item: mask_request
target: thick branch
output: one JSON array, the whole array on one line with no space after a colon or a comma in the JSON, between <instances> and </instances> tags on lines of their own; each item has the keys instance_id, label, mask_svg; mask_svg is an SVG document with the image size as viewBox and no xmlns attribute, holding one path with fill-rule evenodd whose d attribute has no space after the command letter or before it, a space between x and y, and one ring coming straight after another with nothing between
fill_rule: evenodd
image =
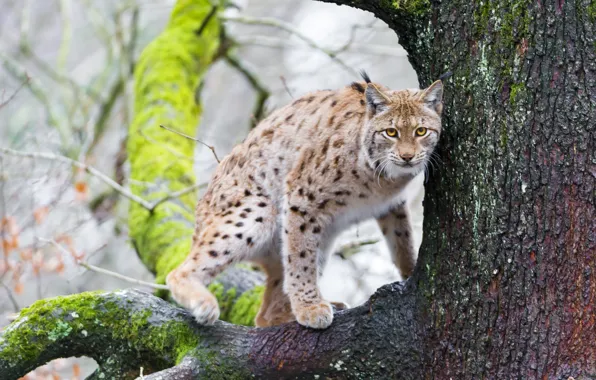
<instances>
[{"instance_id":1,"label":"thick branch","mask_svg":"<svg viewBox=\"0 0 596 380\"><path fill-rule=\"evenodd\" d=\"M334 378L417 378L421 370L415 366L422 354L417 339L417 327L411 314L412 290L395 283L381 288L365 305L338 313L332 326L324 331L308 329L293 323L271 328L260 329L236 326L221 321L210 327L199 327L188 312L149 294L134 290L105 293L87 293L38 301L31 307L22 311L18 317L0 336L0 373L10 379L22 376L32 369L54 358L74 356L87 356L96 360L100 367L93 377L112 376L119 378L136 378L142 366L145 375L179 365L170 372L200 373L200 378L217 379L242 378L253 375L259 378L311 378L315 375Z\"/></svg>"}]
</instances>

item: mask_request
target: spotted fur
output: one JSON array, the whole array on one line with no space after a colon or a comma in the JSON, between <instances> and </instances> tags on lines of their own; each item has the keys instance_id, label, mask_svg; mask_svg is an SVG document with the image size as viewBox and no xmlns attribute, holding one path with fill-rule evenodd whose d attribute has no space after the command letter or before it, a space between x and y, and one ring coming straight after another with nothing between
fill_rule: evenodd
<instances>
[{"instance_id":1,"label":"spotted fur","mask_svg":"<svg viewBox=\"0 0 596 380\"><path fill-rule=\"evenodd\" d=\"M333 321L332 305L322 298L317 283L334 237L349 225L371 217L376 217L393 254L393 260L404 277L410 276L418 254L413 242L409 210L403 190L411 183L421 183L423 172L441 132L442 84L439 80L425 90L412 89L392 91L372 82L365 76L365 80L335 91L328 90L311 93L276 111L259 124L219 165L207 191L196 207L196 227L191 251L185 261L166 278L175 300L192 311L199 323L212 324L220 316L217 301L206 287L218 273L234 262L248 260L261 264L267 275L266 289L262 306L256 319L257 326L268 326L296 320L302 325L314 328L327 328ZM428 132L423 137L415 134L422 126Z\"/></svg>"}]
</instances>

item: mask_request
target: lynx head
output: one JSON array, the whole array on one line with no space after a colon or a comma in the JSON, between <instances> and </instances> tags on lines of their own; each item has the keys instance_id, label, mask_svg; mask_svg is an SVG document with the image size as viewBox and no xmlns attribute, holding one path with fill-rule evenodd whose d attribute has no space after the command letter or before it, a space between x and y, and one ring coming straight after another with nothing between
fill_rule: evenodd
<instances>
[{"instance_id":1,"label":"lynx head","mask_svg":"<svg viewBox=\"0 0 596 380\"><path fill-rule=\"evenodd\" d=\"M372 83L364 73L364 78L368 84L365 92L367 105L367 117L364 140L364 148L371 167L376 171L389 178L394 178L406 175L410 176L415 175L423 171L438 141L441 130L442 94L442 81L437 81L427 88L420 90L406 90L392 91L381 88L377 85Z\"/></svg>"}]
</instances>

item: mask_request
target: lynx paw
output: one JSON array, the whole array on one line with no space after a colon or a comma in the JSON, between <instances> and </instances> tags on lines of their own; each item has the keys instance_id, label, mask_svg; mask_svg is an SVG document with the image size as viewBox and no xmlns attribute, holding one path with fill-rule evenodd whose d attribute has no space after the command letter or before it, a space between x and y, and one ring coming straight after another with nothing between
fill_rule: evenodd
<instances>
[{"instance_id":1,"label":"lynx paw","mask_svg":"<svg viewBox=\"0 0 596 380\"><path fill-rule=\"evenodd\" d=\"M308 327L316 329L324 329L330 326L333 320L333 312L331 304L326 301L321 301L320 303L309 305L302 305L296 308L294 313L299 324Z\"/></svg>"},{"instance_id":2,"label":"lynx paw","mask_svg":"<svg viewBox=\"0 0 596 380\"><path fill-rule=\"evenodd\" d=\"M203 295L199 298L192 300L189 308L198 323L202 325L211 325L219 318L220 312L217 301L211 294Z\"/></svg>"}]
</instances>

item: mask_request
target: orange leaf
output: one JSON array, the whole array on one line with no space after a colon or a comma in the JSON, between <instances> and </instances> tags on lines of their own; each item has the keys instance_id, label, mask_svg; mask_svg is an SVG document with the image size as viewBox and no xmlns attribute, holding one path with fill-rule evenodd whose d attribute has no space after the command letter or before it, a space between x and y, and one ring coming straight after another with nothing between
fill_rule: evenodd
<instances>
[{"instance_id":1,"label":"orange leaf","mask_svg":"<svg viewBox=\"0 0 596 380\"><path fill-rule=\"evenodd\" d=\"M88 186L85 182L79 181L77 181L74 186L75 187L76 195L77 200L84 200L87 198L88 194Z\"/></svg>"},{"instance_id":2,"label":"orange leaf","mask_svg":"<svg viewBox=\"0 0 596 380\"><path fill-rule=\"evenodd\" d=\"M36 251L32 259L32 267L35 275L38 275L41 268L43 264L44 259L43 254L41 251Z\"/></svg>"},{"instance_id":3,"label":"orange leaf","mask_svg":"<svg viewBox=\"0 0 596 380\"><path fill-rule=\"evenodd\" d=\"M18 232L18 227L15 218L11 216L5 216L0 222L0 232L2 232L6 231L8 234L13 235L17 235L19 231Z\"/></svg>"},{"instance_id":4,"label":"orange leaf","mask_svg":"<svg viewBox=\"0 0 596 380\"><path fill-rule=\"evenodd\" d=\"M3 252L4 250L5 255L7 255L10 253L11 249L11 242L9 241L10 240L4 239L2 241Z\"/></svg>"},{"instance_id":5,"label":"orange leaf","mask_svg":"<svg viewBox=\"0 0 596 380\"><path fill-rule=\"evenodd\" d=\"M33 214L35 221L37 224L41 224L49 212L49 208L46 206L42 206L35 210L34 210Z\"/></svg>"},{"instance_id":6,"label":"orange leaf","mask_svg":"<svg viewBox=\"0 0 596 380\"><path fill-rule=\"evenodd\" d=\"M25 249L21 251L20 252L20 257L22 261L30 261L33 255L33 251L30 249Z\"/></svg>"},{"instance_id":7,"label":"orange leaf","mask_svg":"<svg viewBox=\"0 0 596 380\"><path fill-rule=\"evenodd\" d=\"M72 239L70 236L66 235L62 235L56 238L56 240L57 243L64 243L67 245L72 245Z\"/></svg>"},{"instance_id":8,"label":"orange leaf","mask_svg":"<svg viewBox=\"0 0 596 380\"><path fill-rule=\"evenodd\" d=\"M23 283L19 282L15 284L14 289L15 293L18 295L22 294L22 293L24 289Z\"/></svg>"},{"instance_id":9,"label":"orange leaf","mask_svg":"<svg viewBox=\"0 0 596 380\"><path fill-rule=\"evenodd\" d=\"M80 367L78 363L74 363L76 364L73 364L73 375L76 377L80 377L81 373L81 371Z\"/></svg>"},{"instance_id":10,"label":"orange leaf","mask_svg":"<svg viewBox=\"0 0 596 380\"><path fill-rule=\"evenodd\" d=\"M85 253L82 251L79 253L73 252L73 254L74 258L78 261L80 261L85 257Z\"/></svg>"},{"instance_id":11,"label":"orange leaf","mask_svg":"<svg viewBox=\"0 0 596 380\"><path fill-rule=\"evenodd\" d=\"M55 266L55 271L60 274L64 272L65 268L65 266L63 261L60 261L56 267Z\"/></svg>"},{"instance_id":12,"label":"orange leaf","mask_svg":"<svg viewBox=\"0 0 596 380\"><path fill-rule=\"evenodd\" d=\"M18 248L19 244L18 236L17 235L13 235L8 238L2 240L2 245L5 255L8 255L9 252L13 250L17 248Z\"/></svg>"},{"instance_id":13,"label":"orange leaf","mask_svg":"<svg viewBox=\"0 0 596 380\"><path fill-rule=\"evenodd\" d=\"M18 248L19 244L18 235L13 235L11 236L10 245L11 249L15 249Z\"/></svg>"},{"instance_id":14,"label":"orange leaf","mask_svg":"<svg viewBox=\"0 0 596 380\"><path fill-rule=\"evenodd\" d=\"M57 256L53 257L43 263L43 270L47 272L51 272L62 273L64 272L65 266L64 262L61 256Z\"/></svg>"}]
</instances>

